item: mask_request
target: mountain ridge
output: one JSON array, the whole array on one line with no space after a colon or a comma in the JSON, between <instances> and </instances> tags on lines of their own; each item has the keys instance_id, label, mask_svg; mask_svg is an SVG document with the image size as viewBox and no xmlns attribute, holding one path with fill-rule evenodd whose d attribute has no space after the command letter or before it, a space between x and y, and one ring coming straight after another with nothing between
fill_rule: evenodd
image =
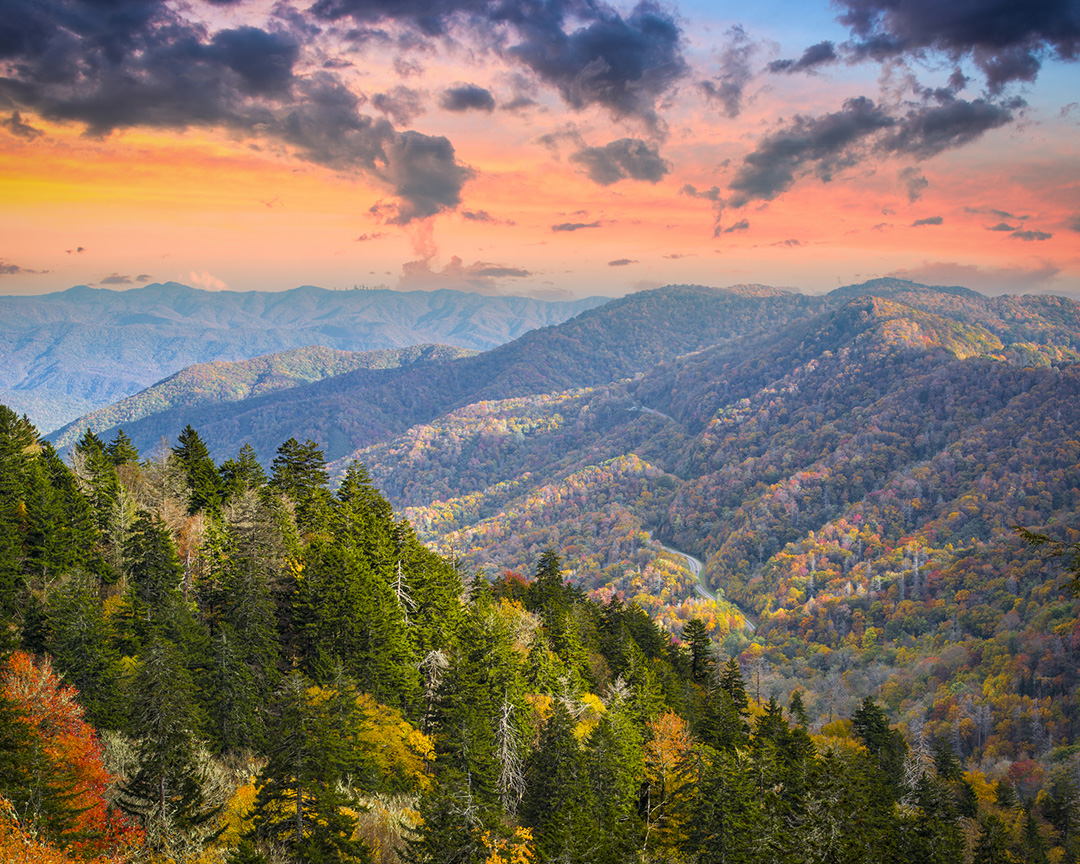
<instances>
[{"instance_id":1,"label":"mountain ridge","mask_svg":"<svg viewBox=\"0 0 1080 864\"><path fill-rule=\"evenodd\" d=\"M216 360L231 361L316 344L340 350L379 350L428 343L482 350L513 340L529 330L555 323L606 302L608 298L594 297L571 301L546 301L510 296L493 297L444 289L433 292L399 292L386 289L335 291L308 286L281 292L211 292L175 283L157 283L124 291L79 286L49 295L0 297L0 400L20 411L29 411L42 429L53 430L82 415L133 394L190 365Z\"/></svg>"}]
</instances>

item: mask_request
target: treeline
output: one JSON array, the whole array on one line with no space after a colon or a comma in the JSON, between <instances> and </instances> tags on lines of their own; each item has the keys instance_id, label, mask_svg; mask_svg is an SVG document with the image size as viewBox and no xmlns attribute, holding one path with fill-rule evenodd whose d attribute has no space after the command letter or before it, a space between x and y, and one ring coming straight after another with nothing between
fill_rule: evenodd
<instances>
[{"instance_id":1,"label":"treeline","mask_svg":"<svg viewBox=\"0 0 1080 864\"><path fill-rule=\"evenodd\" d=\"M283 443L267 476L249 448L217 466L196 431L187 427L167 454L143 462L122 432L107 442L85 433L67 466L24 418L0 407L0 593L5 653L0 700L0 858L13 861L344 862L790 862L1075 860L1080 850L1075 759L1038 782L1022 773L992 782L961 764L949 736L917 736L911 747L870 697L852 715L811 731L800 690L783 707L746 681L738 660L720 657L701 620L691 619L676 642L636 604L596 603L565 581L558 555L542 553L530 580L512 573L490 584L424 548L356 464L331 493L322 453L312 441Z\"/></svg>"}]
</instances>

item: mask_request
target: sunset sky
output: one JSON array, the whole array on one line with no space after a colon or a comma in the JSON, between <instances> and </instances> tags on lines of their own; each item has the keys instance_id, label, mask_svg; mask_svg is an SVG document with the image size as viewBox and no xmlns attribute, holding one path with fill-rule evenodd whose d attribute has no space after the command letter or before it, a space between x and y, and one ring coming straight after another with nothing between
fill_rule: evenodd
<instances>
[{"instance_id":1,"label":"sunset sky","mask_svg":"<svg viewBox=\"0 0 1080 864\"><path fill-rule=\"evenodd\" d=\"M887 274L995 293L1049 292L1080 297L1080 2L1076 0L861 0L609 4L592 0L280 0L161 2L143 0L0 0L0 294L45 293L80 284L122 288L172 280L207 289L282 290L302 285L456 289L557 298L620 294L670 283L726 284L754 282L817 292Z\"/></svg>"}]
</instances>

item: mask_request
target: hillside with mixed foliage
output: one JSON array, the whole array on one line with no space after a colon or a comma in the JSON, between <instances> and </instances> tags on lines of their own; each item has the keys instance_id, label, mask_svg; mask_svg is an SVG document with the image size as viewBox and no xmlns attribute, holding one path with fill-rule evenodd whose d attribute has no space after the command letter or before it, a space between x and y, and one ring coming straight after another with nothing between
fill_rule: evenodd
<instances>
[{"instance_id":1,"label":"hillside with mixed foliage","mask_svg":"<svg viewBox=\"0 0 1080 864\"><path fill-rule=\"evenodd\" d=\"M735 286L728 289L676 286L619 298L558 325L534 330L514 341L471 358L385 370L360 369L307 385L230 404L195 406L175 417L177 422L196 426L215 456L223 458L248 443L265 463L271 459L278 442L288 437L311 438L323 444L330 459L341 458L357 448L380 441L460 407L488 400L543 394L572 387L592 386L643 373L658 363L686 353L800 320L822 308L823 300L760 286ZM122 426L139 448L150 452L160 441L160 424L152 417ZM101 430L108 437L115 429Z\"/></svg>"},{"instance_id":2,"label":"hillside with mixed foliage","mask_svg":"<svg viewBox=\"0 0 1080 864\"><path fill-rule=\"evenodd\" d=\"M118 291L80 286L44 296L0 296L0 401L32 416L43 431L53 430L86 413L132 395L186 367L207 362L246 360L255 356L315 345L350 351L370 351L424 344L443 344L483 351L517 338L532 329L558 323L607 301L599 296L570 301L545 301L522 297L490 296L447 290L400 292L386 289L337 291L308 286L281 292L210 292L171 282Z\"/></svg>"},{"instance_id":3,"label":"hillside with mixed foliage","mask_svg":"<svg viewBox=\"0 0 1080 864\"><path fill-rule=\"evenodd\" d=\"M145 425L144 438L169 436L176 428L183 428L186 413L199 406L233 403L310 383L357 369L394 369L413 363L444 362L477 354L474 350L437 345L415 345L411 347L352 353L315 345L234 362L217 361L188 367L132 396L88 414L46 436L49 441L63 453L88 429L96 433L131 425L152 416L154 421Z\"/></svg>"},{"instance_id":4,"label":"hillside with mixed foliage","mask_svg":"<svg viewBox=\"0 0 1080 864\"><path fill-rule=\"evenodd\" d=\"M523 572L544 547L560 551L572 582L601 602L614 595L637 603L676 634L693 618L759 673L766 691L780 697L802 688L812 717L849 713L866 692L880 692L895 716L934 735L951 735L958 754L978 760L1017 760L1074 740L1080 725L1077 609L1056 565L1032 554L1012 528L1025 525L1070 543L1080 536L1080 370L1050 357L1055 346L1068 351L1068 301L1022 298L1043 336L1036 366L1002 333L881 298L865 297L782 331L703 350L614 385L471 405L355 453L426 541L495 577L507 570ZM704 578L718 600L700 597L684 562L661 543L704 559ZM1037 311L1063 309L1056 322Z\"/></svg>"},{"instance_id":5,"label":"hillside with mixed foliage","mask_svg":"<svg viewBox=\"0 0 1080 864\"><path fill-rule=\"evenodd\" d=\"M636 605L613 596L602 605L565 580L558 554L542 550L523 574L503 574L492 583L426 548L356 463L347 467L334 493L319 445L290 439L280 446L267 474L249 446L218 466L197 431L188 426L159 458L142 461L127 437L82 436L69 468L26 420L0 406L0 858L6 861L310 864L314 862L545 864L560 862L692 862L1070 861L1080 854L1080 782L1074 727L1050 722L1013 754L990 746L1009 737L1000 720L1022 716L1024 692L1003 718L988 704L981 745L930 717L893 726L869 679L849 710L823 709L803 686L777 699L762 653L712 641L701 619L687 620L676 641ZM805 684L840 650L808 633ZM983 660L1007 664L1014 624ZM1059 627L1076 626L1075 600L1054 612ZM941 675L956 659L945 653L925 674Z\"/></svg>"}]
</instances>

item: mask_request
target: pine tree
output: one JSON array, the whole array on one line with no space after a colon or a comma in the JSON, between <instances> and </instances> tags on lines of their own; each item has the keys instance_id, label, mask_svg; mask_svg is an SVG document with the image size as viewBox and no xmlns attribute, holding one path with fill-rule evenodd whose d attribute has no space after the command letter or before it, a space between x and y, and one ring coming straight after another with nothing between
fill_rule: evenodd
<instances>
[{"instance_id":1,"label":"pine tree","mask_svg":"<svg viewBox=\"0 0 1080 864\"><path fill-rule=\"evenodd\" d=\"M223 487L223 496L226 501L232 501L248 490L256 490L262 488L267 482L267 478L254 449L250 444L244 444L235 459L230 459L220 465L219 472Z\"/></svg>"},{"instance_id":2,"label":"pine tree","mask_svg":"<svg viewBox=\"0 0 1080 864\"><path fill-rule=\"evenodd\" d=\"M712 643L704 624L700 619L694 618L687 621L683 630L683 641L689 647L691 667L691 676L694 681L702 684L709 680L712 670Z\"/></svg>"},{"instance_id":3,"label":"pine tree","mask_svg":"<svg viewBox=\"0 0 1080 864\"><path fill-rule=\"evenodd\" d=\"M583 758L590 799L593 805L592 815L598 849L594 860L616 863L633 859L635 850L641 846L639 803L639 794L644 778L643 739L631 716L631 705L628 699L621 699L612 697L607 711L587 738Z\"/></svg>"},{"instance_id":4,"label":"pine tree","mask_svg":"<svg viewBox=\"0 0 1080 864\"><path fill-rule=\"evenodd\" d=\"M207 448L196 430L189 424L181 432L172 453L183 470L189 494L189 513L194 514L203 511L215 513L220 511L223 494L223 484Z\"/></svg>"},{"instance_id":5,"label":"pine tree","mask_svg":"<svg viewBox=\"0 0 1080 864\"><path fill-rule=\"evenodd\" d=\"M129 577L128 590L125 597L127 616L125 623L126 635L133 652L150 638L152 632L167 628L172 641L180 640L181 619L187 617L182 605L181 586L184 580L184 571L167 528L158 516L141 512L125 547L125 559Z\"/></svg>"},{"instance_id":6,"label":"pine tree","mask_svg":"<svg viewBox=\"0 0 1080 864\"><path fill-rule=\"evenodd\" d=\"M726 694L741 717L747 716L749 711L748 700L740 667L738 662L733 656L725 665L721 672L718 684L719 689Z\"/></svg>"},{"instance_id":7,"label":"pine tree","mask_svg":"<svg viewBox=\"0 0 1080 864\"><path fill-rule=\"evenodd\" d=\"M596 845L593 820L589 817L595 805L582 762L582 754L573 730L573 718L561 701L557 700L543 728L537 748L528 760L526 768L526 790L520 813L523 824L533 829L540 861L564 861L587 860Z\"/></svg>"},{"instance_id":8,"label":"pine tree","mask_svg":"<svg viewBox=\"0 0 1080 864\"><path fill-rule=\"evenodd\" d=\"M103 443L88 427L84 434L75 445L73 459L78 474L84 481L86 494L92 505L95 513L95 522L100 532L105 533L108 529L112 512L120 493L116 465Z\"/></svg>"},{"instance_id":9,"label":"pine tree","mask_svg":"<svg viewBox=\"0 0 1080 864\"><path fill-rule=\"evenodd\" d=\"M791 695L789 701L789 715L796 724L804 729L808 727L809 723L807 713L803 701L801 690L794 690Z\"/></svg>"},{"instance_id":10,"label":"pine tree","mask_svg":"<svg viewBox=\"0 0 1080 864\"><path fill-rule=\"evenodd\" d=\"M294 438L290 438L280 446L272 465L272 475L268 485L290 499L295 505L297 526L304 533L325 530L325 521L329 513L330 497L328 490L329 478L326 470L324 453L317 443L309 438L303 445Z\"/></svg>"},{"instance_id":11,"label":"pine tree","mask_svg":"<svg viewBox=\"0 0 1080 864\"><path fill-rule=\"evenodd\" d=\"M871 698L867 696L851 718L855 730L866 746L884 775L896 798L901 794L904 761L907 751L907 746L900 732L890 728L885 713Z\"/></svg>"},{"instance_id":12,"label":"pine tree","mask_svg":"<svg viewBox=\"0 0 1080 864\"><path fill-rule=\"evenodd\" d=\"M1016 860L1008 850L1008 833L1006 825L996 815L988 815L981 823L979 836L974 852L973 864L1015 864Z\"/></svg>"},{"instance_id":13,"label":"pine tree","mask_svg":"<svg viewBox=\"0 0 1080 864\"><path fill-rule=\"evenodd\" d=\"M126 706L122 698L118 659L112 643L112 630L106 618L100 601L99 580L89 574L76 572L64 583L53 590L47 599L46 612L47 619L45 648L67 681L77 688L89 719L97 727L103 729L120 729L126 720Z\"/></svg>"},{"instance_id":14,"label":"pine tree","mask_svg":"<svg viewBox=\"0 0 1080 864\"><path fill-rule=\"evenodd\" d=\"M139 460L139 452L130 439L124 432L122 428L118 428L117 433L107 446L105 450L115 466L132 465L137 464Z\"/></svg>"},{"instance_id":15,"label":"pine tree","mask_svg":"<svg viewBox=\"0 0 1080 864\"><path fill-rule=\"evenodd\" d=\"M329 864L333 862L367 862L370 856L364 843L352 839L357 819L347 811L356 806L355 801L340 786L340 769L345 758L341 748L340 727L335 727L332 696L309 693L309 683L300 673L294 672L284 679L274 709L269 760L260 775L249 841L285 847L292 861L308 864Z\"/></svg>"},{"instance_id":16,"label":"pine tree","mask_svg":"<svg viewBox=\"0 0 1080 864\"><path fill-rule=\"evenodd\" d=\"M205 795L206 778L198 754L198 718L192 680L176 646L156 636L144 651L134 690L132 731L140 740L137 759L138 770L121 789L118 802L124 812L139 819L147 833L150 847L166 853L175 834L202 825L215 816L220 808L209 803Z\"/></svg>"},{"instance_id":17,"label":"pine tree","mask_svg":"<svg viewBox=\"0 0 1080 864\"><path fill-rule=\"evenodd\" d=\"M356 549L316 539L308 547L298 594L297 628L306 634L304 666L318 680L323 681L335 662L340 662L363 690L390 704L404 706L410 704L419 692L418 662L407 635L403 612L396 602L391 587L379 577Z\"/></svg>"}]
</instances>

